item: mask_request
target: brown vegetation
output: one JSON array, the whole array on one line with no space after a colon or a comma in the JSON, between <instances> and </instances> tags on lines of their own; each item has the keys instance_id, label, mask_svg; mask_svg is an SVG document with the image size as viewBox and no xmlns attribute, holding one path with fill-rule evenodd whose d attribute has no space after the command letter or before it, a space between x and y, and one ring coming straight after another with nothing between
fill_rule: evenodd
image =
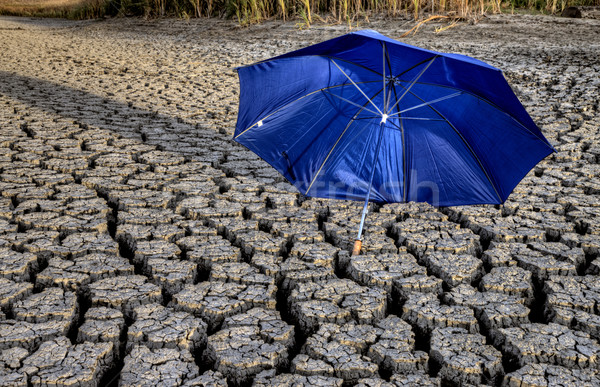
<instances>
[{"instance_id":1,"label":"brown vegetation","mask_svg":"<svg viewBox=\"0 0 600 387\"><path fill-rule=\"evenodd\" d=\"M411 17L416 21L425 19L430 20L448 19L449 23L445 28L451 28L457 21L489 13L512 12L516 9L554 13L560 12L568 6L577 5L600 5L600 0L423 0L22 0L0 0L0 15L50 16L80 19L110 16L136 16L151 17L174 16L183 18L198 17L221 17L234 18L242 25L257 23L272 18L278 18L284 20L297 19L299 28L309 27L315 21L330 23L345 23L350 26L360 20L368 20L371 15L380 14L396 17L400 16Z\"/></svg>"},{"instance_id":2,"label":"brown vegetation","mask_svg":"<svg viewBox=\"0 0 600 387\"><path fill-rule=\"evenodd\" d=\"M87 3L87 0L0 0L0 14L9 15L36 16L65 16L70 11Z\"/></svg>"}]
</instances>

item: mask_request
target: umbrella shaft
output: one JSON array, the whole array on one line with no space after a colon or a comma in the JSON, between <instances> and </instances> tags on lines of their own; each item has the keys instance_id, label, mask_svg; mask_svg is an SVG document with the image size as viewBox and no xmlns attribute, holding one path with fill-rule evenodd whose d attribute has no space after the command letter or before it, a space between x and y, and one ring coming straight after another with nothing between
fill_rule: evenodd
<instances>
[{"instance_id":1,"label":"umbrella shaft","mask_svg":"<svg viewBox=\"0 0 600 387\"><path fill-rule=\"evenodd\" d=\"M365 201L362 212L357 238L357 240L362 240L362 234L364 226L365 219L368 211L368 206L370 198L370 195L378 157L381 143L384 131L385 121L380 122L380 131L377 142L373 164L370 176L369 184L366 195Z\"/></svg>"},{"instance_id":2,"label":"umbrella shaft","mask_svg":"<svg viewBox=\"0 0 600 387\"><path fill-rule=\"evenodd\" d=\"M362 212L361 219L358 232L357 239L357 240L361 240L362 238L362 234L365 220L367 212L368 212L368 204L369 196L367 193L367 198L366 198L364 206Z\"/></svg>"}]
</instances>

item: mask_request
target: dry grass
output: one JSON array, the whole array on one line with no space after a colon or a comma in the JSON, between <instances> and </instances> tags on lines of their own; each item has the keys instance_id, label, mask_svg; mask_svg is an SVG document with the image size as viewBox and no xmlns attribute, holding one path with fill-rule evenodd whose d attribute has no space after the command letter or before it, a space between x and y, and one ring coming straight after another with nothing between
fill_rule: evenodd
<instances>
[{"instance_id":1,"label":"dry grass","mask_svg":"<svg viewBox=\"0 0 600 387\"><path fill-rule=\"evenodd\" d=\"M0 0L0 14L11 15L51 16L57 16L65 14L72 10L85 4L87 0Z\"/></svg>"},{"instance_id":2,"label":"dry grass","mask_svg":"<svg viewBox=\"0 0 600 387\"><path fill-rule=\"evenodd\" d=\"M368 20L370 14L383 14L394 17L402 15L414 18L415 21L426 20L446 21L447 25L439 28L442 30L456 26L458 21L473 18L483 14L499 13L505 10L524 9L551 12L560 12L567 4L600 5L600 0L0 0L0 14L40 16L55 16L81 19L108 16L126 16L137 15L147 17L175 16L184 18L213 16L236 18L241 25L256 23L272 18L279 18L285 20L296 19L300 28L310 27L314 20L329 23L346 23L350 26L361 20ZM423 23L414 26L417 30Z\"/></svg>"},{"instance_id":3,"label":"dry grass","mask_svg":"<svg viewBox=\"0 0 600 387\"><path fill-rule=\"evenodd\" d=\"M106 15L119 16L139 15L149 17L159 17L169 15L184 17L224 16L236 18L242 25L257 23L275 16L282 19L298 19L301 26L310 27L314 18L328 22L351 24L361 19L366 19L370 13L383 13L391 16L410 15L417 21L426 13L441 13L452 11L460 15L472 11L473 5L467 0L0 0L0 14L10 15L47 16L78 18L92 18ZM484 11L497 10L489 4L496 4L499 0L480 0L481 4L488 5Z\"/></svg>"}]
</instances>

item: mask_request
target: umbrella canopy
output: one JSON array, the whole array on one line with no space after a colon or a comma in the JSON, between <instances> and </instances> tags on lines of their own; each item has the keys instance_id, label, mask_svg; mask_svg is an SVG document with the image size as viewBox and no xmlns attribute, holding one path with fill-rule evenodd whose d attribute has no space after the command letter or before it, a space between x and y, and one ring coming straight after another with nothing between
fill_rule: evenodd
<instances>
[{"instance_id":1,"label":"umbrella canopy","mask_svg":"<svg viewBox=\"0 0 600 387\"><path fill-rule=\"evenodd\" d=\"M404 44L369 30L352 33L318 44L238 69L240 81L240 105L234 139L264 159L307 196L363 201L369 193L370 201L381 203L416 201L441 206L503 203L518 183L536 163L554 151L511 90L500 70L470 57L431 51Z\"/></svg>"},{"instance_id":2,"label":"umbrella canopy","mask_svg":"<svg viewBox=\"0 0 600 387\"><path fill-rule=\"evenodd\" d=\"M365 201L357 242L360 238L369 201L384 203L416 201L439 206L503 203L522 178L542 159L554 151L525 110L498 69L478 60L460 55L435 52L404 44L370 30L352 33L245 67L238 68L240 83L240 105L234 139L258 155L274 167L306 196Z\"/></svg>"}]
</instances>

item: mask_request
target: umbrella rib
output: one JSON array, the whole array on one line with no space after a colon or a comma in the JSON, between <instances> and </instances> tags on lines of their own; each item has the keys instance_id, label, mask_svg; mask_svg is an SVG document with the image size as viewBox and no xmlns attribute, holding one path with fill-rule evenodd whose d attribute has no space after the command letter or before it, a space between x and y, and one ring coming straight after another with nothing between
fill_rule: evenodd
<instances>
[{"instance_id":1,"label":"umbrella rib","mask_svg":"<svg viewBox=\"0 0 600 387\"><path fill-rule=\"evenodd\" d=\"M365 117L355 118L354 120L358 121L361 120L368 120L379 119L382 117L376 116L367 116Z\"/></svg>"},{"instance_id":2,"label":"umbrella rib","mask_svg":"<svg viewBox=\"0 0 600 387\"><path fill-rule=\"evenodd\" d=\"M511 115L506 112L501 108L497 105L489 100L474 93L465 90L461 90L457 88L451 86L443 85L425 82L417 82L416 84L429 86L433 86L455 90L462 93L470 95L486 103L506 115L529 133L541 141L548 147L554 151L555 151L553 147L547 143L544 139L539 137L536 133L533 132L519 121ZM399 86L404 88L404 86L400 85ZM407 81L400 81L403 82L409 82Z\"/></svg>"},{"instance_id":3,"label":"umbrella rib","mask_svg":"<svg viewBox=\"0 0 600 387\"><path fill-rule=\"evenodd\" d=\"M346 77L358 90L379 113L383 116L384 114L364 92L344 71L343 70L333 59L330 59L331 61Z\"/></svg>"},{"instance_id":4,"label":"umbrella rib","mask_svg":"<svg viewBox=\"0 0 600 387\"><path fill-rule=\"evenodd\" d=\"M435 56L426 59L414 65L401 73L397 75L397 77L401 76L423 64L429 61L432 61L441 55L433 55Z\"/></svg>"},{"instance_id":5,"label":"umbrella rib","mask_svg":"<svg viewBox=\"0 0 600 387\"><path fill-rule=\"evenodd\" d=\"M390 77L392 77L392 73L391 62L389 56L389 51L386 51L385 54L384 60L388 67L389 71ZM387 103L385 106L386 113L387 112L391 111L391 109L389 109L389 105L391 98L393 87L390 87L389 94L388 92L387 99ZM385 41L383 44L385 45Z\"/></svg>"},{"instance_id":6,"label":"umbrella rib","mask_svg":"<svg viewBox=\"0 0 600 387\"><path fill-rule=\"evenodd\" d=\"M399 75L402 75L411 70L424 63L428 63L425 67L417 76L412 82L402 95L398 98L395 87L393 87L396 103L387 111L391 111L398 106L400 102L409 91L431 65L433 62L439 55L436 55L428 59L419 63ZM407 186L408 177L407 174L407 166L406 145L406 141L403 124L401 128L402 140L403 168L403 176L404 180L403 185L403 201L406 202L408 193ZM398 116L402 125L402 118L399 111Z\"/></svg>"},{"instance_id":7,"label":"umbrella rib","mask_svg":"<svg viewBox=\"0 0 600 387\"><path fill-rule=\"evenodd\" d=\"M464 137L452 123L440 112L431 105L426 105L431 109L437 114L452 128L462 141L477 162L480 168L484 173L487 179L494 190L496 195L502 204L503 201L496 187L487 171L478 156ZM409 92L415 97L422 101L424 101L421 97L417 96L413 91ZM401 84L400 86L404 88Z\"/></svg>"},{"instance_id":8,"label":"umbrella rib","mask_svg":"<svg viewBox=\"0 0 600 387\"><path fill-rule=\"evenodd\" d=\"M328 153L325 159L314 176L309 186L305 192L305 195L307 195L326 163L337 146L341 139L354 121L355 121L357 116L365 109L364 105L361 110L357 111L353 117L349 122L344 130L340 135ZM374 97L378 95L381 91L380 89L374 96ZM365 107L366 105L368 103L365 103ZM362 133L362 130L359 132Z\"/></svg>"},{"instance_id":9,"label":"umbrella rib","mask_svg":"<svg viewBox=\"0 0 600 387\"><path fill-rule=\"evenodd\" d=\"M403 173L403 202L407 202L407 185L408 177L406 155L406 144L405 137L404 128L402 120L404 118L400 115L398 115L399 122L403 126L398 127L401 133L402 141L402 151ZM396 88L392 86L390 88L393 92L396 99L398 98L396 92ZM392 124L396 126L392 119ZM391 109L387 111L391 111Z\"/></svg>"},{"instance_id":10,"label":"umbrella rib","mask_svg":"<svg viewBox=\"0 0 600 387\"><path fill-rule=\"evenodd\" d=\"M383 68L382 78L383 86L383 105L384 113L387 113L386 94L386 67L386 63L385 56L386 58L385 42L382 42L382 46L383 56L382 60Z\"/></svg>"},{"instance_id":11,"label":"umbrella rib","mask_svg":"<svg viewBox=\"0 0 600 387\"><path fill-rule=\"evenodd\" d=\"M446 120L442 119L429 118L423 117L401 117L400 120L412 120L429 121L446 122ZM401 128L394 124L399 129Z\"/></svg>"},{"instance_id":12,"label":"umbrella rib","mask_svg":"<svg viewBox=\"0 0 600 387\"><path fill-rule=\"evenodd\" d=\"M293 57L282 58L280 57L271 58L263 60L247 65L236 67L236 72L240 69L251 67L257 65L268 63L277 60L282 59L286 59L300 57L320 57L330 59L334 58L333 56L320 54L312 54L310 55L304 55ZM378 75L382 75L380 73L370 68L363 65L346 60L342 58L335 57L336 60L342 61L364 69Z\"/></svg>"},{"instance_id":13,"label":"umbrella rib","mask_svg":"<svg viewBox=\"0 0 600 387\"><path fill-rule=\"evenodd\" d=\"M373 114L377 114L378 113L374 111L366 108L365 106L362 106L349 100L338 95L332 93L326 90L322 90L323 92L340 99L350 104L365 110Z\"/></svg>"},{"instance_id":14,"label":"umbrella rib","mask_svg":"<svg viewBox=\"0 0 600 387\"><path fill-rule=\"evenodd\" d=\"M350 64L371 72L377 75L381 76L381 73L378 72L370 68L363 65L346 60L342 58L330 56L328 55L316 55L331 60L336 59L336 60Z\"/></svg>"},{"instance_id":15,"label":"umbrella rib","mask_svg":"<svg viewBox=\"0 0 600 387\"><path fill-rule=\"evenodd\" d=\"M390 111L394 109L400 102L409 91L431 65L433 61L439 56L437 55L435 56L429 60L429 62L421 71L410 84L407 89L405 87L405 92L398 98L396 99L396 103L394 104L390 110ZM404 88L402 85L401 86Z\"/></svg>"},{"instance_id":16,"label":"umbrella rib","mask_svg":"<svg viewBox=\"0 0 600 387\"><path fill-rule=\"evenodd\" d=\"M390 120L390 123L398 129L396 130L400 130L401 132L402 128L398 125L394 123L394 122Z\"/></svg>"},{"instance_id":17,"label":"umbrella rib","mask_svg":"<svg viewBox=\"0 0 600 387\"><path fill-rule=\"evenodd\" d=\"M431 104L443 101L463 94L464 93L459 91L455 93L442 97L429 101L422 103L406 109L396 112L398 113L391 114L388 116L392 116L399 115L406 112L422 107L426 106L430 106ZM407 116L402 118L407 119Z\"/></svg>"},{"instance_id":18,"label":"umbrella rib","mask_svg":"<svg viewBox=\"0 0 600 387\"><path fill-rule=\"evenodd\" d=\"M343 84L330 86L316 90L307 94L303 95L292 101L291 101L278 109L269 114L243 131L233 138L234 140L238 138L257 125L261 121L270 117L283 109L296 102L304 98L308 97L321 91L345 86L349 86L351 84L345 83ZM361 84L374 83L380 81L365 81L363 82L358 82Z\"/></svg>"}]
</instances>

